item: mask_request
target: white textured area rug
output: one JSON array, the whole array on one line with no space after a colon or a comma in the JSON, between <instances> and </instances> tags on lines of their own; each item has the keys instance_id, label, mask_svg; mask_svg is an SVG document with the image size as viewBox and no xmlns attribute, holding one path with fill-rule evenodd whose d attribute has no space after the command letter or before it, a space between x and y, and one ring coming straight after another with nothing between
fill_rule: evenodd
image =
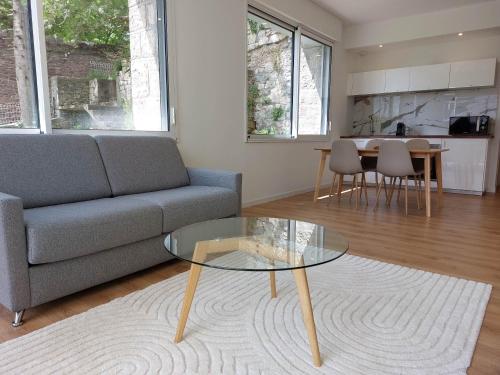
<instances>
[{"instance_id":1,"label":"white textured area rug","mask_svg":"<svg viewBox=\"0 0 500 375\"><path fill-rule=\"evenodd\" d=\"M347 255L335 261L308 269L308 274L323 366L314 368L293 277L289 271L277 272L278 298L270 299L268 274L263 272L240 272L203 268L182 343L174 345L173 340L186 283L187 272L22 337L0 345L0 374L31 374L65 373L72 374L294 374L465 374L471 360L491 290L490 285L454 278Z\"/></svg>"}]
</instances>

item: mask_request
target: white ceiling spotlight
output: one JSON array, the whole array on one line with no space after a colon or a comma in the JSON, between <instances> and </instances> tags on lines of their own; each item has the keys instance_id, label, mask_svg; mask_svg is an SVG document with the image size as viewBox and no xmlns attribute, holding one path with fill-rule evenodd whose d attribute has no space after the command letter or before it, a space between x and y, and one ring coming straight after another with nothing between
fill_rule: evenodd
<instances>
[{"instance_id":1,"label":"white ceiling spotlight","mask_svg":"<svg viewBox=\"0 0 500 375\"><path fill-rule=\"evenodd\" d=\"M379 48L382 48L383 46L383 44L379 44Z\"/></svg>"},{"instance_id":2,"label":"white ceiling spotlight","mask_svg":"<svg viewBox=\"0 0 500 375\"><path fill-rule=\"evenodd\" d=\"M464 35L463 32L459 32L458 35L459 36L463 36Z\"/></svg>"}]
</instances>

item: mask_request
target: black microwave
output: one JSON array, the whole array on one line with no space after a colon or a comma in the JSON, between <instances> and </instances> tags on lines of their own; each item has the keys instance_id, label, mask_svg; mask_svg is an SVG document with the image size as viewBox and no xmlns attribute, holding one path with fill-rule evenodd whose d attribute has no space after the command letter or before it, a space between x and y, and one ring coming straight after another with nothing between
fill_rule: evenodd
<instances>
[{"instance_id":1,"label":"black microwave","mask_svg":"<svg viewBox=\"0 0 500 375\"><path fill-rule=\"evenodd\" d=\"M450 117L449 122L449 135L488 135L489 116L483 115L481 116L466 116Z\"/></svg>"}]
</instances>

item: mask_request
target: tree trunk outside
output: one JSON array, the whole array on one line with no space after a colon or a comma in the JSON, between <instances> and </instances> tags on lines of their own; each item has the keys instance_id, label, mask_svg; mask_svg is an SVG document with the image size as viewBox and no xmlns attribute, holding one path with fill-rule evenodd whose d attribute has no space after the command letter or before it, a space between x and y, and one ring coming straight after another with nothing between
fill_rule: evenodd
<instances>
[{"instance_id":1,"label":"tree trunk outside","mask_svg":"<svg viewBox=\"0 0 500 375\"><path fill-rule=\"evenodd\" d=\"M13 0L13 39L16 72L16 76L22 123L21 127L26 128L30 128L34 127L33 104L34 106L32 91L33 74L31 64L29 39L28 35L29 31L27 25L27 0Z\"/></svg>"}]
</instances>

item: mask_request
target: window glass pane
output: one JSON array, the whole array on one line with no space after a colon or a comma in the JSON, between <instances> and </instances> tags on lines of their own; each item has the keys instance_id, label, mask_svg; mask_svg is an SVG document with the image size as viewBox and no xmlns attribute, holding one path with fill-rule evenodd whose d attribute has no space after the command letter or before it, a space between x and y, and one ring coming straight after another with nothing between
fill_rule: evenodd
<instances>
[{"instance_id":1,"label":"window glass pane","mask_svg":"<svg viewBox=\"0 0 500 375\"><path fill-rule=\"evenodd\" d=\"M146 130L157 131L162 130L162 114L161 97L160 82L158 43L158 27L157 0L43 0L47 58L47 65L49 78L52 127L56 129Z\"/></svg>"},{"instance_id":2,"label":"window glass pane","mask_svg":"<svg viewBox=\"0 0 500 375\"><path fill-rule=\"evenodd\" d=\"M38 128L38 122L34 81L31 34L28 19L28 3L24 0L0 0L0 128Z\"/></svg>"},{"instance_id":3,"label":"window glass pane","mask_svg":"<svg viewBox=\"0 0 500 375\"><path fill-rule=\"evenodd\" d=\"M248 134L253 135L257 134L266 135L291 136L292 120L292 97L293 55L293 32L255 15L249 13L247 21L247 61L248 79L247 86Z\"/></svg>"},{"instance_id":4,"label":"window glass pane","mask_svg":"<svg viewBox=\"0 0 500 375\"><path fill-rule=\"evenodd\" d=\"M311 135L326 134L328 117L329 90L331 49L332 48L303 35L301 36L300 59L299 110L298 133L302 135Z\"/></svg>"}]
</instances>

